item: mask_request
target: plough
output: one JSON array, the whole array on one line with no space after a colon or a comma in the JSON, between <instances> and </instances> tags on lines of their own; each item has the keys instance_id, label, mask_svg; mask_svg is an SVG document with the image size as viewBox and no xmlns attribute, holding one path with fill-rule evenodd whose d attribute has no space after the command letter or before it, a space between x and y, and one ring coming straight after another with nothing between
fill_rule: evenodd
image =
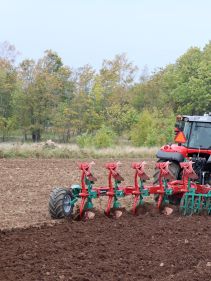
<instances>
[{"instance_id":1,"label":"plough","mask_svg":"<svg viewBox=\"0 0 211 281\"><path fill-rule=\"evenodd\" d=\"M120 162L115 162L107 163L105 166L108 171L108 186L95 186L96 179L92 173L91 166L95 163L82 163L78 165L81 171L81 184L74 184L69 189L61 188L56 188L51 192L49 204L49 211L52 218L70 217L72 214L77 201L79 201L79 217L82 218L86 213L94 208L93 200L102 196L106 196L108 198L105 213L109 217L112 212L121 208L119 198L125 197L130 195L133 199L132 212L135 216L137 213L138 207L144 205L144 198L151 195L154 195L157 207L160 211L169 204L179 204L179 210L182 215L188 215L199 214L202 212L206 212L209 216L211 213L211 186L197 183L198 176L193 169L193 163L192 161L180 163L181 171L181 179L176 179L169 169L170 161L156 163L156 167L159 172L159 179L157 184L146 185L146 182L149 178L145 171L146 162L134 162L131 166L134 171L134 183L130 186L124 186L121 184L124 180L118 170Z\"/></svg>"}]
</instances>

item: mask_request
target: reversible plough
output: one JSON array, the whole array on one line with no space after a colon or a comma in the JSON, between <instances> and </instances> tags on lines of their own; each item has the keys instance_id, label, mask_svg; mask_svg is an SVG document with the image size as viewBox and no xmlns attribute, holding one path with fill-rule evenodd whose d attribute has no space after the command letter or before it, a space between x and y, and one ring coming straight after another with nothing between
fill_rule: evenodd
<instances>
[{"instance_id":1,"label":"reversible plough","mask_svg":"<svg viewBox=\"0 0 211 281\"><path fill-rule=\"evenodd\" d=\"M159 172L159 179L157 184L146 185L146 182L149 178L145 171L146 162L134 162L131 166L134 170L134 183L130 186L122 186L123 177L120 174L118 170L119 162L107 163L105 166L108 171L108 186L95 186L96 179L91 172L91 167L93 163L82 163L78 165L81 171L81 184L74 184L69 189L59 188L55 188L52 192L50 197L49 206L50 215L54 218L70 217L77 202L79 199L79 217L82 218L86 213L94 208L93 204L93 200L102 196L106 196L108 198L105 213L109 217L112 212L121 208L119 198L121 198L129 195L133 197L132 212L135 216L139 207L144 205L144 198L151 195L154 195L157 207L160 211L171 203L175 204L179 203L179 210L182 215L186 215L199 214L205 211L209 216L211 213L211 186L199 184L196 180L198 176L193 169L193 163L192 161L180 163L181 171L181 179L176 179L169 169L170 162L159 162L155 165Z\"/></svg>"}]
</instances>

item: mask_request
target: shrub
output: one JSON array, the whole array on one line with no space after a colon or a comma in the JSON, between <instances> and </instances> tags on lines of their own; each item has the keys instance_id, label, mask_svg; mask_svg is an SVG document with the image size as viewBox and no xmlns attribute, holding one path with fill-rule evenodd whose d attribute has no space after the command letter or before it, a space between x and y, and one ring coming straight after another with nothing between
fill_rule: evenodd
<instances>
[{"instance_id":1,"label":"shrub","mask_svg":"<svg viewBox=\"0 0 211 281\"><path fill-rule=\"evenodd\" d=\"M102 126L101 129L98 130L94 138L94 146L97 148L104 148L111 147L115 142L116 136L114 132L109 128L105 126Z\"/></svg>"},{"instance_id":2,"label":"shrub","mask_svg":"<svg viewBox=\"0 0 211 281\"><path fill-rule=\"evenodd\" d=\"M76 138L76 142L80 148L89 147L93 145L93 136L87 133L85 133L81 135Z\"/></svg>"},{"instance_id":3,"label":"shrub","mask_svg":"<svg viewBox=\"0 0 211 281\"><path fill-rule=\"evenodd\" d=\"M131 140L133 145L138 146L150 146L148 147L159 145L159 146L170 142L173 140L173 130L175 121L175 117L171 110L165 112L165 115L157 110L155 109L151 112L147 111L149 110L144 110L140 115L139 121L138 122L131 130Z\"/></svg>"},{"instance_id":4,"label":"shrub","mask_svg":"<svg viewBox=\"0 0 211 281\"><path fill-rule=\"evenodd\" d=\"M152 115L148 110L144 110L140 115L139 119L136 125L132 127L131 132L131 140L133 145L138 146L142 146L146 145L146 141L149 134L149 130L152 130L153 123L153 119Z\"/></svg>"}]
</instances>

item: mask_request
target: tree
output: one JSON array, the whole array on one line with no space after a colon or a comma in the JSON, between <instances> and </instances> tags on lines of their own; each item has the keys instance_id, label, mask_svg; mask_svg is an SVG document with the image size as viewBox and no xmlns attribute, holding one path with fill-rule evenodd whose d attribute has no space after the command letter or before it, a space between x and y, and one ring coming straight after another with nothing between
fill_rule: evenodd
<instances>
[{"instance_id":1,"label":"tree","mask_svg":"<svg viewBox=\"0 0 211 281\"><path fill-rule=\"evenodd\" d=\"M77 69L76 72L76 89L77 93L84 93L88 95L90 94L92 89L95 77L95 70L88 64L84 66Z\"/></svg>"},{"instance_id":2,"label":"tree","mask_svg":"<svg viewBox=\"0 0 211 281\"><path fill-rule=\"evenodd\" d=\"M12 113L12 96L15 91L16 91L17 87L17 74L15 69L11 63L5 59L0 59L0 125L2 136L2 140L5 141L5 138L9 131L13 127L12 124L14 125L14 119Z\"/></svg>"},{"instance_id":3,"label":"tree","mask_svg":"<svg viewBox=\"0 0 211 281\"><path fill-rule=\"evenodd\" d=\"M112 128L118 135L120 135L125 131L129 131L132 126L137 122L138 116L138 115L135 109L132 107L128 105L124 105L122 106L119 104L114 104L112 105L106 109L106 118L108 126Z\"/></svg>"},{"instance_id":4,"label":"tree","mask_svg":"<svg viewBox=\"0 0 211 281\"><path fill-rule=\"evenodd\" d=\"M3 41L5 42L0 42L0 59L11 64L12 66L15 63L16 59L19 54L19 51L16 50L15 46L11 44L7 41Z\"/></svg>"},{"instance_id":5,"label":"tree","mask_svg":"<svg viewBox=\"0 0 211 281\"><path fill-rule=\"evenodd\" d=\"M26 60L21 63L19 69L20 76L22 83L22 91L17 92L14 98L14 105L18 110L15 111L20 125L23 129L25 136L29 130L33 141L40 141L42 132L53 126L56 113L60 102L69 104L73 96L73 82L70 78L72 73L68 67L63 66L61 59L55 52L48 50L40 60L36 63L30 60ZM21 105L22 105L24 109L23 113L20 109Z\"/></svg>"},{"instance_id":6,"label":"tree","mask_svg":"<svg viewBox=\"0 0 211 281\"><path fill-rule=\"evenodd\" d=\"M122 105L128 103L128 98L127 94L130 87L132 87L137 70L137 67L133 65L133 63L128 61L126 54L122 54L120 55L116 55L113 60L104 60L100 72L101 83L103 90L104 100L103 98L104 106L109 106L113 103L118 103Z\"/></svg>"},{"instance_id":7,"label":"tree","mask_svg":"<svg viewBox=\"0 0 211 281\"><path fill-rule=\"evenodd\" d=\"M131 137L132 143L136 146L151 146L160 145L171 142L173 137L173 126L175 122L175 118L174 114L171 110L167 110L163 112L155 108L150 111L146 109L142 112L140 114L138 122L132 127L131 132Z\"/></svg>"}]
</instances>

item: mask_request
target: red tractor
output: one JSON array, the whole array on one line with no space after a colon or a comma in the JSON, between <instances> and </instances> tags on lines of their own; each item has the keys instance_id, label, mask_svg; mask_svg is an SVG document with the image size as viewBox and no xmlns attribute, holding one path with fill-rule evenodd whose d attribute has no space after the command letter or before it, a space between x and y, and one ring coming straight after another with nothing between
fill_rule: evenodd
<instances>
[{"instance_id":1,"label":"red tractor","mask_svg":"<svg viewBox=\"0 0 211 281\"><path fill-rule=\"evenodd\" d=\"M177 144L164 145L157 153L158 162L163 162L170 161L169 169L176 179L181 179L181 168L180 163L185 161L192 160L193 162L193 168L196 173L198 177L197 182L204 185L208 184L211 185L211 114L206 114L203 116L191 116L183 115L177 116L177 119L175 131L175 142L179 143ZM157 170L154 176L154 183L158 182L159 171Z\"/></svg>"}]
</instances>

